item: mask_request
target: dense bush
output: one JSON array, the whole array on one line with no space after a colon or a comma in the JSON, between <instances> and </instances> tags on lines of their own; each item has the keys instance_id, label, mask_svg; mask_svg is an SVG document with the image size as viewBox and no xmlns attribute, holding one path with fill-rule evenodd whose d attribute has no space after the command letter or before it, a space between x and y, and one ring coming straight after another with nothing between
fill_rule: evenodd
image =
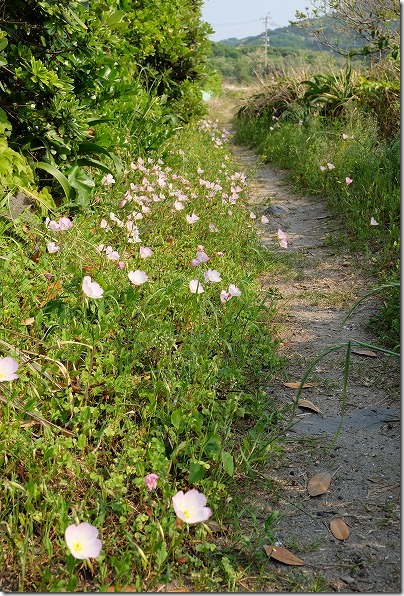
<instances>
[{"instance_id":1,"label":"dense bush","mask_svg":"<svg viewBox=\"0 0 404 596\"><path fill-rule=\"evenodd\" d=\"M12 127L7 142L12 149L21 153L32 167L36 166L61 180L68 198L77 197L77 188L87 179L87 190L92 186L81 166L97 167L102 170L115 169L117 160L98 143L94 144L94 127L102 120L115 118L124 111L138 112L140 119L148 115L147 122L153 122L153 114L160 124L161 139L157 139L154 125L139 139L139 150L146 151L165 138L166 129L203 112L201 88L207 75L206 61L209 45L207 38L210 28L200 20L200 1L156 0L146 3L139 0L95 0L90 3L80 0L55 2L48 0L5 0L0 35L0 65L2 72L0 106L5 112ZM63 170L68 180L57 174L56 168ZM150 140L150 131L155 137Z\"/></svg>"}]
</instances>

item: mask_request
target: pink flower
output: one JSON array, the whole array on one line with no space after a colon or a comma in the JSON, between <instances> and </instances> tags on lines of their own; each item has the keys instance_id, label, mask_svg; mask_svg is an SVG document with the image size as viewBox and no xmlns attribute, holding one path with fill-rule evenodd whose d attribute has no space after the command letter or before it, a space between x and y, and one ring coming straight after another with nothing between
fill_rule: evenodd
<instances>
[{"instance_id":1,"label":"pink flower","mask_svg":"<svg viewBox=\"0 0 404 596\"><path fill-rule=\"evenodd\" d=\"M206 262L210 260L210 258L204 251L203 247L198 247L197 256L196 258L191 261L191 266L196 266L202 263Z\"/></svg>"},{"instance_id":2,"label":"pink flower","mask_svg":"<svg viewBox=\"0 0 404 596\"><path fill-rule=\"evenodd\" d=\"M68 526L65 531L65 539L68 547L72 555L77 559L97 558L100 553L102 546L101 540L98 537L98 529L85 521L77 525L73 524Z\"/></svg>"},{"instance_id":3,"label":"pink flower","mask_svg":"<svg viewBox=\"0 0 404 596\"><path fill-rule=\"evenodd\" d=\"M352 180L351 178L347 176L345 180L346 184L349 185L353 182L353 178Z\"/></svg>"},{"instance_id":4,"label":"pink flower","mask_svg":"<svg viewBox=\"0 0 404 596\"><path fill-rule=\"evenodd\" d=\"M153 253L152 249L151 249L148 247L144 246L140 246L139 253L140 258L144 259L150 257Z\"/></svg>"},{"instance_id":5,"label":"pink flower","mask_svg":"<svg viewBox=\"0 0 404 596\"><path fill-rule=\"evenodd\" d=\"M51 220L47 217L45 221L46 228L52 231L59 231L60 229L60 224L53 220Z\"/></svg>"},{"instance_id":6,"label":"pink flower","mask_svg":"<svg viewBox=\"0 0 404 596\"><path fill-rule=\"evenodd\" d=\"M267 216L263 215L262 214L261 221L264 225L265 224L269 223L269 220Z\"/></svg>"},{"instance_id":7,"label":"pink flower","mask_svg":"<svg viewBox=\"0 0 404 596\"><path fill-rule=\"evenodd\" d=\"M59 251L60 250L60 246L56 245L55 242L51 242L47 243L47 249L50 254L55 253Z\"/></svg>"},{"instance_id":8,"label":"pink flower","mask_svg":"<svg viewBox=\"0 0 404 596\"><path fill-rule=\"evenodd\" d=\"M112 185L115 183L115 179L113 177L110 173L108 174L102 178L101 183L102 185L109 186L107 185Z\"/></svg>"},{"instance_id":9,"label":"pink flower","mask_svg":"<svg viewBox=\"0 0 404 596\"><path fill-rule=\"evenodd\" d=\"M233 284L230 284L229 287L229 293L232 297L235 296L241 296L241 291L238 287Z\"/></svg>"},{"instance_id":10,"label":"pink flower","mask_svg":"<svg viewBox=\"0 0 404 596\"><path fill-rule=\"evenodd\" d=\"M59 220L59 229L62 231L70 229L72 226L73 228L73 222L67 217L61 217Z\"/></svg>"},{"instance_id":11,"label":"pink flower","mask_svg":"<svg viewBox=\"0 0 404 596\"><path fill-rule=\"evenodd\" d=\"M335 165L331 163L327 163L328 169L330 170L335 169Z\"/></svg>"},{"instance_id":12,"label":"pink flower","mask_svg":"<svg viewBox=\"0 0 404 596\"><path fill-rule=\"evenodd\" d=\"M178 200L174 202L174 208L179 211L179 210L183 210L184 208L184 206L182 202Z\"/></svg>"},{"instance_id":13,"label":"pink flower","mask_svg":"<svg viewBox=\"0 0 404 596\"><path fill-rule=\"evenodd\" d=\"M219 232L219 229L212 223L210 223L209 226L209 230L212 232Z\"/></svg>"},{"instance_id":14,"label":"pink flower","mask_svg":"<svg viewBox=\"0 0 404 596\"><path fill-rule=\"evenodd\" d=\"M17 361L10 357L0 358L0 382L7 381L11 381L17 379L18 375L16 373L19 365Z\"/></svg>"},{"instance_id":15,"label":"pink flower","mask_svg":"<svg viewBox=\"0 0 404 596\"><path fill-rule=\"evenodd\" d=\"M252 212L250 212L249 217L252 219L256 219L256 215Z\"/></svg>"},{"instance_id":16,"label":"pink flower","mask_svg":"<svg viewBox=\"0 0 404 596\"><path fill-rule=\"evenodd\" d=\"M280 229L278 229L278 235L280 246L283 248L287 248L287 235Z\"/></svg>"},{"instance_id":17,"label":"pink flower","mask_svg":"<svg viewBox=\"0 0 404 596\"><path fill-rule=\"evenodd\" d=\"M134 271L130 271L128 274L128 277L132 284L136 286L139 286L146 282L148 278L147 274L145 272L138 270Z\"/></svg>"},{"instance_id":18,"label":"pink flower","mask_svg":"<svg viewBox=\"0 0 404 596\"><path fill-rule=\"evenodd\" d=\"M111 246L108 246L105 250L106 255L109 260L114 260L112 261L119 260L119 254L118 252L113 250Z\"/></svg>"},{"instance_id":19,"label":"pink flower","mask_svg":"<svg viewBox=\"0 0 404 596\"><path fill-rule=\"evenodd\" d=\"M90 276L85 276L82 283L82 288L84 293L89 297L97 299L102 297L104 291L97 282L92 282Z\"/></svg>"},{"instance_id":20,"label":"pink flower","mask_svg":"<svg viewBox=\"0 0 404 596\"><path fill-rule=\"evenodd\" d=\"M199 492L195 488L184 493L183 491L177 492L172 498L173 507L177 517L186 523L191 524L206 521L212 514L211 509L205 506L207 500L204 494Z\"/></svg>"},{"instance_id":21,"label":"pink flower","mask_svg":"<svg viewBox=\"0 0 404 596\"><path fill-rule=\"evenodd\" d=\"M107 220L103 218L100 223L100 227L103 229L107 229L108 228L108 224Z\"/></svg>"},{"instance_id":22,"label":"pink flower","mask_svg":"<svg viewBox=\"0 0 404 596\"><path fill-rule=\"evenodd\" d=\"M241 295L241 291L238 287L233 284L230 284L228 290L229 291L222 290L220 294L220 299L222 303L229 301L232 297L239 296Z\"/></svg>"},{"instance_id":23,"label":"pink flower","mask_svg":"<svg viewBox=\"0 0 404 596\"><path fill-rule=\"evenodd\" d=\"M205 281L210 282L218 282L222 281L221 277L219 272L215 270L208 269L204 274Z\"/></svg>"},{"instance_id":24,"label":"pink flower","mask_svg":"<svg viewBox=\"0 0 404 596\"><path fill-rule=\"evenodd\" d=\"M193 224L197 222L200 218L194 213L193 212L191 216L187 215L186 216L186 220L188 224Z\"/></svg>"},{"instance_id":25,"label":"pink flower","mask_svg":"<svg viewBox=\"0 0 404 596\"><path fill-rule=\"evenodd\" d=\"M189 286L190 291L195 294L195 293L200 294L204 292L204 289L202 285L199 281L194 279L190 281Z\"/></svg>"},{"instance_id":26,"label":"pink flower","mask_svg":"<svg viewBox=\"0 0 404 596\"><path fill-rule=\"evenodd\" d=\"M150 492L151 491L155 489L157 485L157 481L159 478L159 476L153 473L149 473L151 474L146 475L144 479L146 485Z\"/></svg>"}]
</instances>

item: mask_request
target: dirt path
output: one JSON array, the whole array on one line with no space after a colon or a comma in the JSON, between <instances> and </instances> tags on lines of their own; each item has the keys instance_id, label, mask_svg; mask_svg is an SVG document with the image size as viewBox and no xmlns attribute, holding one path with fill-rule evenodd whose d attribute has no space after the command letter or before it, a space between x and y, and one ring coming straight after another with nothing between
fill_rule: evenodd
<instances>
[{"instance_id":1,"label":"dirt path","mask_svg":"<svg viewBox=\"0 0 404 596\"><path fill-rule=\"evenodd\" d=\"M399 505L400 487L399 360L377 352L377 358L352 353L347 401L339 437L333 442L340 421L345 352L339 350L318 363L310 379L319 385L304 390L302 396L316 405L322 413L300 408L296 410L295 425L286 432L285 457L276 470L268 470L278 496L271 503L267 492L255 487L249 497L252 508L265 519L271 511L278 510L281 516L277 523L276 540L304 560L304 566L291 568L272 560L267 563L279 578L279 586L267 586L268 591L306 591L303 586L312 586L307 591L364 592L400 592L400 536ZM277 288L283 297L278 315L282 354L288 358L287 372L268 386L268 395L282 405L291 403L297 392L283 387L283 381L300 381L309 363L331 345L353 339L373 343L377 340L365 326L376 308L375 299L362 303L344 326L340 325L353 301L373 286L371 281L362 273L360 256L351 254L337 245L338 224L320 200L297 195L283 182L284 172L259 164L256 155L250 149L234 147L232 152L244 171L251 174L250 206L257 216L257 226L262 244L278 251L277 229L281 228L288 236L288 253L295 273L286 277L262 278L263 288ZM309 497L306 483L316 472L330 471L332 479L328 492L316 497ZM329 521L338 517L348 525L351 535L344 541L335 540L329 529ZM268 215L269 224L260 223L261 214Z\"/></svg>"}]
</instances>

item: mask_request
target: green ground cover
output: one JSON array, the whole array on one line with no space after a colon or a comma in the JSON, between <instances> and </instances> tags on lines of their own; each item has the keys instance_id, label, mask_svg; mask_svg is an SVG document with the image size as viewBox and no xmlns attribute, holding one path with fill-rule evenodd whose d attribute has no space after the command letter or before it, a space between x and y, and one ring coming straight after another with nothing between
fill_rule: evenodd
<instances>
[{"instance_id":1,"label":"green ground cover","mask_svg":"<svg viewBox=\"0 0 404 596\"><path fill-rule=\"evenodd\" d=\"M233 584L238 562L226 555L205 522L179 525L171 498L180 490L196 489L206 497L212 520L220 526L238 519L237 500L230 501L236 480L253 473L251 463L278 451L276 442L267 438L281 415L262 390L263 382L279 364L271 324L277 295L263 295L256 280L261 271L271 272L277 266L270 252L260 247L245 203L246 179L232 164L225 136L214 123L204 120L182 129L149 158L131 158L130 145L122 156L122 176L98 175L95 195L86 209L69 210L62 205L47 218L28 211L10 222L0 238L2 271L0 349L2 375L0 436L3 483L0 516L0 562L5 571L1 588L16 591L105 590L109 585L121 589L129 584L144 592L162 584L190 582L199 590L218 591ZM68 526L85 522L97 528L103 547L98 557L97 542L92 542L91 559L77 560L84 536L68 547L64 534ZM236 431L243 426L243 439Z\"/></svg>"}]
</instances>

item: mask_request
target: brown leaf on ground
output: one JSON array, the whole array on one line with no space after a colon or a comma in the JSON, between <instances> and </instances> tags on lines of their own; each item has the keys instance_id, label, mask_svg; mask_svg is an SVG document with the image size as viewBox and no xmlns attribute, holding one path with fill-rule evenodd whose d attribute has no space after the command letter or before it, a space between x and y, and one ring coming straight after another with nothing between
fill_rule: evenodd
<instances>
[{"instance_id":1,"label":"brown leaf on ground","mask_svg":"<svg viewBox=\"0 0 404 596\"><path fill-rule=\"evenodd\" d=\"M331 482L331 474L328 472L319 472L314 475L308 482L307 490L310 496L317 496L325 493L328 489Z\"/></svg>"},{"instance_id":2,"label":"brown leaf on ground","mask_svg":"<svg viewBox=\"0 0 404 596\"><path fill-rule=\"evenodd\" d=\"M322 413L318 407L310 401L305 399L299 399L298 404L299 407L309 409L317 413Z\"/></svg>"},{"instance_id":3,"label":"brown leaf on ground","mask_svg":"<svg viewBox=\"0 0 404 596\"><path fill-rule=\"evenodd\" d=\"M372 350L368 349L354 348L350 351L353 353L359 355L371 357L375 358L377 357L377 353Z\"/></svg>"},{"instance_id":4,"label":"brown leaf on ground","mask_svg":"<svg viewBox=\"0 0 404 596\"><path fill-rule=\"evenodd\" d=\"M287 549L283 547L279 546L267 545L263 545L264 549L266 553L269 557L274 559L287 565L299 566L304 565L304 561L296 556Z\"/></svg>"},{"instance_id":5,"label":"brown leaf on ground","mask_svg":"<svg viewBox=\"0 0 404 596\"><path fill-rule=\"evenodd\" d=\"M337 518L330 521L330 530L334 537L339 540L344 540L349 537L350 533L350 531L348 527L343 520Z\"/></svg>"},{"instance_id":6,"label":"brown leaf on ground","mask_svg":"<svg viewBox=\"0 0 404 596\"><path fill-rule=\"evenodd\" d=\"M23 325L28 326L33 324L35 320L35 319L33 316L22 321L21 322L20 324Z\"/></svg>"},{"instance_id":7,"label":"brown leaf on ground","mask_svg":"<svg viewBox=\"0 0 404 596\"><path fill-rule=\"evenodd\" d=\"M47 302L53 299L58 295L60 294L62 290L62 286L60 282L57 282L50 284L45 292L44 297L40 304L40 307L44 306Z\"/></svg>"},{"instance_id":8,"label":"brown leaf on ground","mask_svg":"<svg viewBox=\"0 0 404 596\"><path fill-rule=\"evenodd\" d=\"M301 382L284 382L283 385L284 387L292 389L299 389L301 386ZM308 388L318 386L318 383L310 382L308 382L303 384L302 388Z\"/></svg>"}]
</instances>

